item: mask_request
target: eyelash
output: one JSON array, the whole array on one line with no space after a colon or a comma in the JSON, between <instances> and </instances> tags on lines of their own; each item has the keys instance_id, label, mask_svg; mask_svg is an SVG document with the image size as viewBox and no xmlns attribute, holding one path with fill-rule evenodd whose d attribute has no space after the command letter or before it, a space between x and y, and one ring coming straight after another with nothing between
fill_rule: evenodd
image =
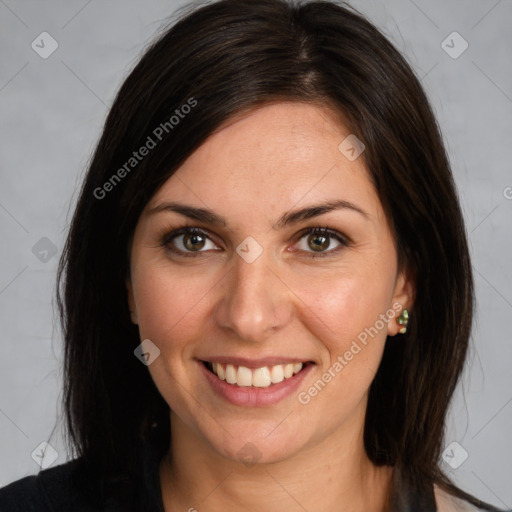
<instances>
[{"instance_id":1,"label":"eyelash","mask_svg":"<svg viewBox=\"0 0 512 512\"><path fill-rule=\"evenodd\" d=\"M337 240L341 245L334 249L328 251L316 253L310 253L306 251L308 257L314 258L319 257L328 257L338 252L342 249L351 245L351 240L347 237L338 232L327 227L314 227L303 230L297 234L297 241L299 241L306 235L312 234L319 236L323 236ZM187 225L164 234L160 240L160 246L165 248L175 254L186 257L198 257L201 253L207 251L199 251L195 253L191 252L185 252L174 247L171 242L175 238L181 235L189 234L202 236L212 241L207 231L196 227Z\"/></svg>"}]
</instances>

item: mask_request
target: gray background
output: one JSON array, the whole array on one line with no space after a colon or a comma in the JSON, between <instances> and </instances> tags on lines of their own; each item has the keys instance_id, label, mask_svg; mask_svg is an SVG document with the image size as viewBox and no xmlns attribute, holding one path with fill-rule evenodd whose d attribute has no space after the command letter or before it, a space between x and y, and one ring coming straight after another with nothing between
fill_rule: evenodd
<instances>
[{"instance_id":1,"label":"gray background","mask_svg":"<svg viewBox=\"0 0 512 512\"><path fill-rule=\"evenodd\" d=\"M0 104L1 108L0 197L0 298L1 330L0 389L0 486L40 469L30 455L43 440L49 442L59 453L55 465L69 460L62 438L61 405L62 350L61 335L52 305L57 262L85 167L117 89L154 33L182 1L86 0L0 0ZM443 462L444 467L463 488L499 506L512 509L512 372L512 346L510 332L512 312L512 161L511 127L512 113L512 0L394 0L385 2L363 0L351 2L377 24L405 54L427 90L445 136L468 227L475 274L478 307L471 356L448 419L446 446L455 440L460 446L449 452L449 461L460 461L465 449L470 456L456 469ZM43 60L30 45L45 30L60 45L52 55ZM470 44L458 58L452 58L440 44L455 30ZM461 40L447 38L451 53L462 50Z\"/></svg>"}]
</instances>

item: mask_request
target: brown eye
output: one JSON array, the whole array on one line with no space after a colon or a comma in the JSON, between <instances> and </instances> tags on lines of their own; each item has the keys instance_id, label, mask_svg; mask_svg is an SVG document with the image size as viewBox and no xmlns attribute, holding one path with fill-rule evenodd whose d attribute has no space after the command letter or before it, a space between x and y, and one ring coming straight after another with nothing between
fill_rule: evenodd
<instances>
[{"instance_id":1,"label":"brown eye","mask_svg":"<svg viewBox=\"0 0 512 512\"><path fill-rule=\"evenodd\" d=\"M311 248L315 251L322 251L328 248L329 246L329 238L321 235L312 234L314 235L309 235L307 242L310 248Z\"/></svg>"},{"instance_id":2,"label":"brown eye","mask_svg":"<svg viewBox=\"0 0 512 512\"><path fill-rule=\"evenodd\" d=\"M196 234L187 234L183 235L183 244L187 250L196 251L194 250L199 250L203 248L205 244L205 239L202 235Z\"/></svg>"},{"instance_id":3,"label":"brown eye","mask_svg":"<svg viewBox=\"0 0 512 512\"><path fill-rule=\"evenodd\" d=\"M310 229L303 233L299 241L299 250L309 253L306 255L312 257L333 255L343 248L349 246L350 242L342 234L327 228L318 228ZM337 244L332 247L333 241ZM305 238L305 243L300 242Z\"/></svg>"},{"instance_id":4,"label":"brown eye","mask_svg":"<svg viewBox=\"0 0 512 512\"><path fill-rule=\"evenodd\" d=\"M161 244L172 252L184 256L195 256L209 249L216 249L217 246L213 243L208 235L198 228L189 227L185 227L166 234L162 239ZM207 247L209 243L211 246Z\"/></svg>"},{"instance_id":5,"label":"brown eye","mask_svg":"<svg viewBox=\"0 0 512 512\"><path fill-rule=\"evenodd\" d=\"M184 227L164 235L161 241L161 245L170 251L180 256L190 257L199 256L210 249L217 251L219 249L211 240L210 236L198 228L192 227ZM317 227L303 231L299 241L299 250L305 253L310 257L325 256L329 256L350 245L351 241L339 232L325 228ZM301 243L302 239L306 239L305 244ZM333 241L337 244L332 248Z\"/></svg>"}]
</instances>

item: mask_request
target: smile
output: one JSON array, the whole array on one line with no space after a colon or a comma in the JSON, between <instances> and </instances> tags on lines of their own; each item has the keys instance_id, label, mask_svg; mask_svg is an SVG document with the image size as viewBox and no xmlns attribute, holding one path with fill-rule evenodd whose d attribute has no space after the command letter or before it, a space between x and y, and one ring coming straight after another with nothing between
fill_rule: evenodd
<instances>
[{"instance_id":1,"label":"smile","mask_svg":"<svg viewBox=\"0 0 512 512\"><path fill-rule=\"evenodd\" d=\"M316 365L313 361L298 362L293 360L284 364L272 364L278 363L279 359L269 357L267 361L238 358L224 357L221 364L217 361L195 360L214 394L224 400L236 406L255 407L266 407L274 405L293 394L314 369Z\"/></svg>"},{"instance_id":2,"label":"smile","mask_svg":"<svg viewBox=\"0 0 512 512\"><path fill-rule=\"evenodd\" d=\"M299 362L288 364L281 364L253 369L248 368L244 366L238 366L230 364L223 364L215 362L204 361L206 368L221 380L232 385L242 387L252 387L265 388L281 382L292 377L301 371L306 363Z\"/></svg>"}]
</instances>

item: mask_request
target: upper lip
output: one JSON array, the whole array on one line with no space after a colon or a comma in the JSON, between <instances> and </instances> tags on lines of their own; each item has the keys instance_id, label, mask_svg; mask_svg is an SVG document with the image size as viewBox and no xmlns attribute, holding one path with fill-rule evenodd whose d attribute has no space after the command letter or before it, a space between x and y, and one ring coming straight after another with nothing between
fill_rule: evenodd
<instances>
[{"instance_id":1,"label":"upper lip","mask_svg":"<svg viewBox=\"0 0 512 512\"><path fill-rule=\"evenodd\" d=\"M214 362L224 364L229 364L235 366L242 366L255 369L267 366L273 366L281 364L289 364L314 362L311 359L296 357L293 358L276 356L252 359L241 357L219 356L209 356L200 360L211 363Z\"/></svg>"}]
</instances>

